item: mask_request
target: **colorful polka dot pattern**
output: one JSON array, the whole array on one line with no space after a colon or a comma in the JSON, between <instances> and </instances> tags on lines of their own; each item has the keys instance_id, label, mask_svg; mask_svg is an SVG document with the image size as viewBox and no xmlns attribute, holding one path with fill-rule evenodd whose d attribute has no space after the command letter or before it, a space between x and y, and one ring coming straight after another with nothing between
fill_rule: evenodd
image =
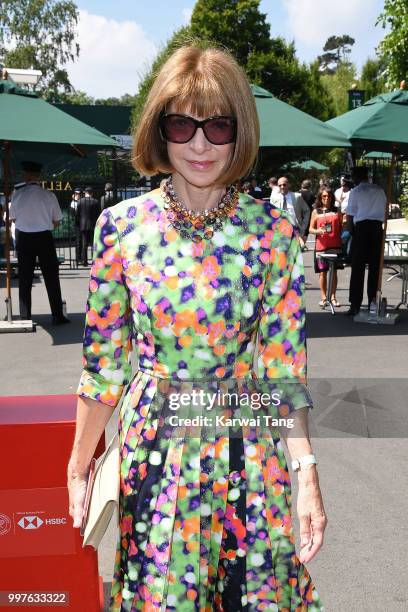
<instances>
[{"instance_id":1,"label":"colorful polka dot pattern","mask_svg":"<svg viewBox=\"0 0 408 612\"><path fill-rule=\"evenodd\" d=\"M77 393L115 407L126 389L120 410L121 486L120 535L117 548L110 611L249 611L274 610L282 612L319 611L323 608L307 571L296 556L290 509L291 489L287 465L279 438L274 430L260 436L256 427L243 427L239 436L230 437L228 430L200 436L165 435L159 425L162 409L160 381L210 380L225 381L253 376L253 364L262 385L282 380L296 381L296 393L291 394L294 409L311 404L305 384L306 372L304 289L303 263L295 232L287 216L267 202L260 204L244 194L221 231L216 231L211 240L193 243L169 228L159 190L104 210L97 223L84 337L84 369ZM133 343L139 367L133 378L130 357Z\"/></svg>"}]
</instances>

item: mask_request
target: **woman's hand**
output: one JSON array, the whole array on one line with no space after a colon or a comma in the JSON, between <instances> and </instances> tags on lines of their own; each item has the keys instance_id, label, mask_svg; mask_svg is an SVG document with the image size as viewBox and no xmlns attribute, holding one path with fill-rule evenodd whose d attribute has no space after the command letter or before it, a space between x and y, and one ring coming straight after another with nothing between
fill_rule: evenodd
<instances>
[{"instance_id":1,"label":"woman's hand","mask_svg":"<svg viewBox=\"0 0 408 612\"><path fill-rule=\"evenodd\" d=\"M299 477L298 485L297 509L300 525L300 550L299 559L301 563L305 563L313 559L323 544L323 536L327 523L327 519L324 508L318 478L317 471L315 465L308 468L302 469L297 472Z\"/></svg>"},{"instance_id":2,"label":"woman's hand","mask_svg":"<svg viewBox=\"0 0 408 612\"><path fill-rule=\"evenodd\" d=\"M73 527L78 528L81 526L88 478L88 473L77 473L69 464L68 469L68 477L67 484L69 495L69 513L73 520Z\"/></svg>"}]
</instances>

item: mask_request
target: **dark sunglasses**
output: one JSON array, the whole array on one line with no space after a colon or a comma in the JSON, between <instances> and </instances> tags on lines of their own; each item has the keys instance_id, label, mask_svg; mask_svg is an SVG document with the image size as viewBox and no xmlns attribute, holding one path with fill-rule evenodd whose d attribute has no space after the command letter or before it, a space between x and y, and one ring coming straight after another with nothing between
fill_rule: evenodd
<instances>
[{"instance_id":1,"label":"dark sunglasses","mask_svg":"<svg viewBox=\"0 0 408 612\"><path fill-rule=\"evenodd\" d=\"M220 145L232 143L236 141L236 119L229 116L215 116L199 121L187 115L181 114L163 114L159 120L159 125L161 134L164 140L174 143L183 144L189 142L194 136L198 128L202 128L206 138L211 144Z\"/></svg>"}]
</instances>

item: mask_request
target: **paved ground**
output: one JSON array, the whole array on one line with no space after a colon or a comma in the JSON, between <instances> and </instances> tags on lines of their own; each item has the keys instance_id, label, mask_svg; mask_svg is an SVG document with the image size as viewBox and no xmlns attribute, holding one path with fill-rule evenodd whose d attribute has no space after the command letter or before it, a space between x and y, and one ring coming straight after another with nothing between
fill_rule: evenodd
<instances>
[{"instance_id":1,"label":"paved ground","mask_svg":"<svg viewBox=\"0 0 408 612\"><path fill-rule=\"evenodd\" d=\"M319 293L312 265L312 252L305 255L307 283L309 375L316 406L312 418L313 445L319 461L319 471L329 522L324 550L308 566L328 612L395 612L408 610L406 550L408 485L407 478L407 416L408 311L404 308L396 326L377 326L357 324L342 315L344 307L334 316L318 307ZM1 395L75 393L80 372L81 340L89 269L76 271L65 269L61 271L62 287L72 325L52 328L42 279L35 280L33 292L33 318L37 323L37 333L5 334L0 337ZM109 590L116 536L112 523L100 551L100 571ZM384 294L392 305L399 301L401 282L398 278L384 284ZM343 304L347 304L349 273L347 269L340 273L338 297ZM4 316L4 275L0 275L0 317ZM107 428L109 436L116 426L114 414ZM17 311L17 293L13 281L13 305Z\"/></svg>"}]
</instances>

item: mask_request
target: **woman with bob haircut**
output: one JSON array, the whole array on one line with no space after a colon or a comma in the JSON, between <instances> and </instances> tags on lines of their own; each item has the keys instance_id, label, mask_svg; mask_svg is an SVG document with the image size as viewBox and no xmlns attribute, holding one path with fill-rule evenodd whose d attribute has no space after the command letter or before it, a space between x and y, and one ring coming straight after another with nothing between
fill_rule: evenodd
<instances>
[{"instance_id":1,"label":"woman with bob haircut","mask_svg":"<svg viewBox=\"0 0 408 612\"><path fill-rule=\"evenodd\" d=\"M244 73L229 53L219 49L192 45L179 48L162 67L150 92L134 137L133 163L141 174L166 173L159 189L103 210L97 222L85 325L83 370L79 385L76 434L68 469L71 516L76 527L80 526L89 464L104 428L123 395L119 413L120 471L120 527L110 605L110 611L162 610L199 611L322 610L321 603L305 565L321 548L326 521L316 466L308 434L307 418L311 400L306 385L304 273L296 232L286 212L237 191L236 183L251 172L258 149L259 127L254 98ZM300 553L297 557L291 515L291 494L289 472L274 415L288 424L282 431L299 481ZM265 392L264 410L241 403L244 389L248 400L255 389ZM133 375L130 360L133 341L138 359L137 371ZM223 392L233 390L242 394L229 395L225 404Z\"/></svg>"}]
</instances>

